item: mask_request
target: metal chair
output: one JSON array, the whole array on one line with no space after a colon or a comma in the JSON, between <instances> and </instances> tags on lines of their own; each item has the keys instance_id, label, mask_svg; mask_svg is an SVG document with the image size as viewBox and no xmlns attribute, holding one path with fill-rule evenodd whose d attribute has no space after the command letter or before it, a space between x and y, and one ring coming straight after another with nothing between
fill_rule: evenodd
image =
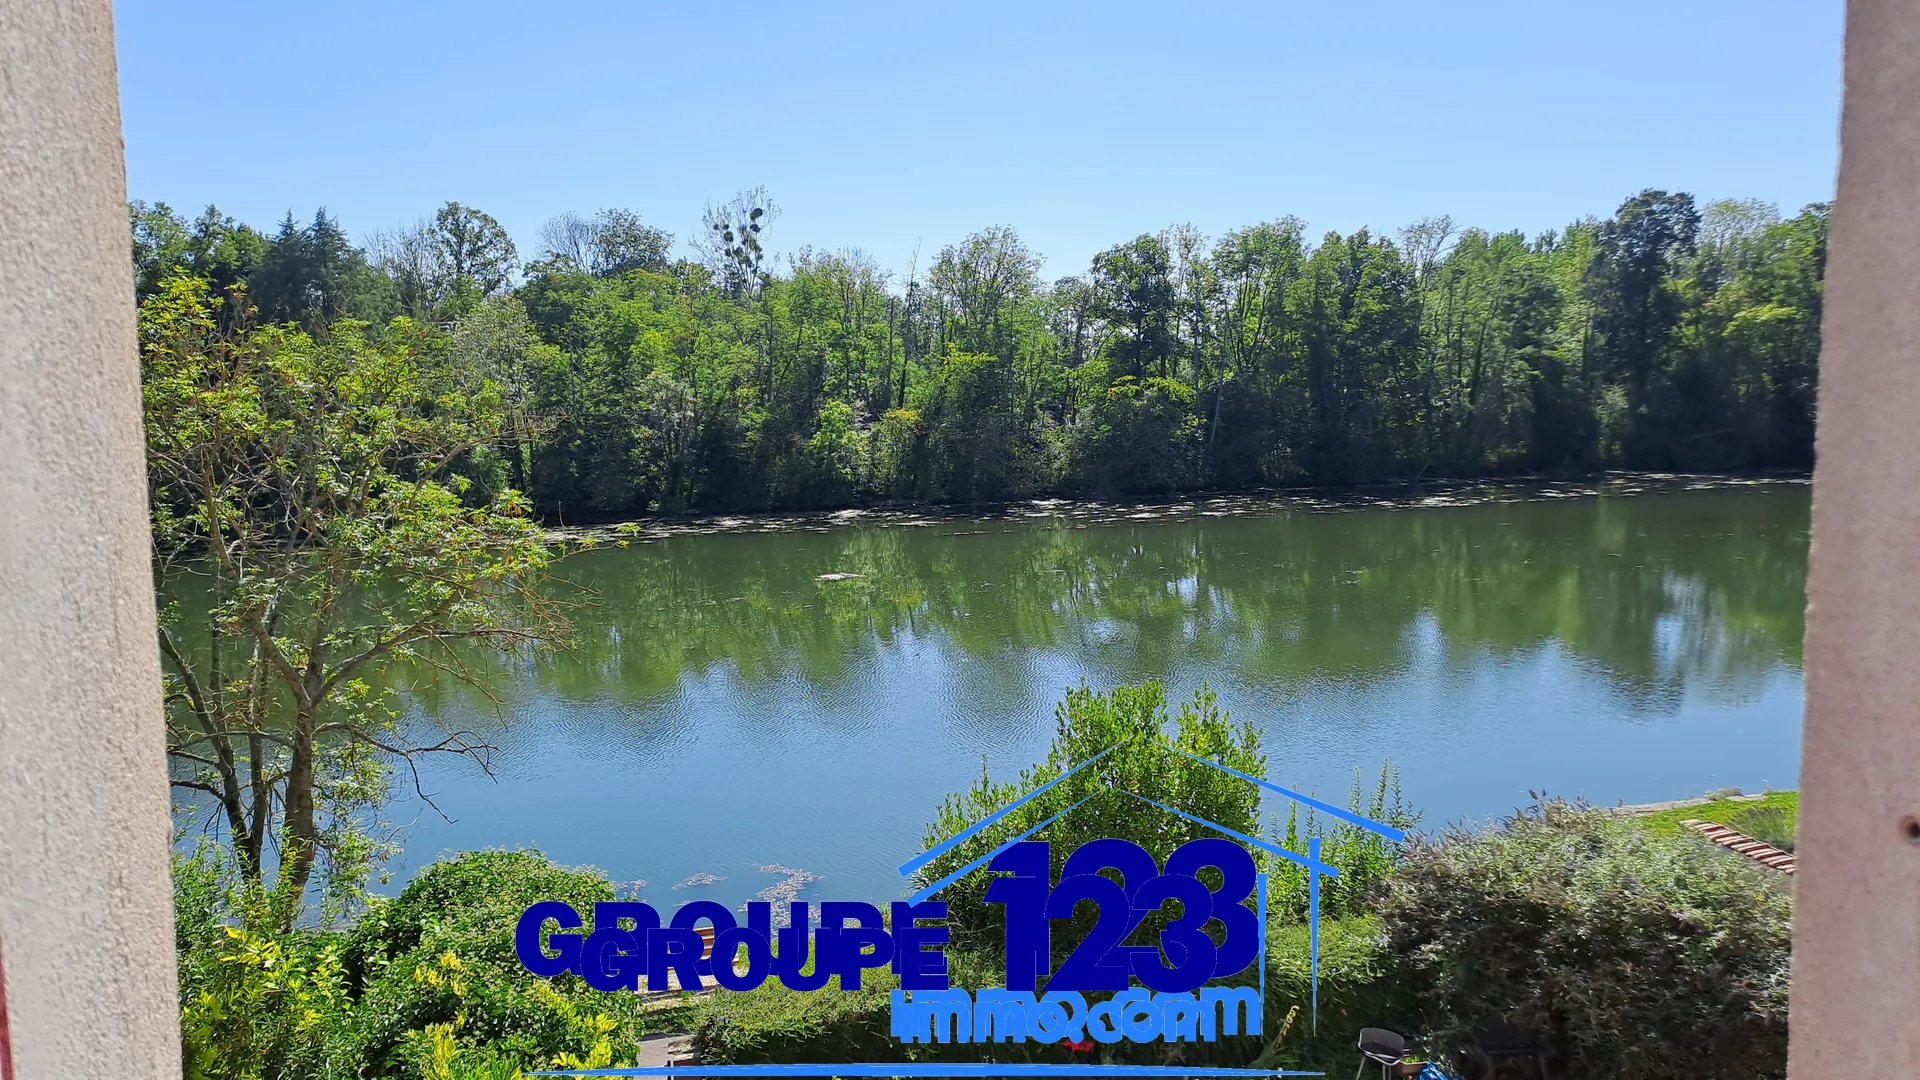
<instances>
[{"instance_id":1,"label":"metal chair","mask_svg":"<svg viewBox=\"0 0 1920 1080\"><path fill-rule=\"evenodd\" d=\"M1363 1059L1356 1073L1356 1080L1361 1080L1368 1062L1379 1064L1381 1078L1389 1077L1393 1066L1399 1063L1404 1056L1418 1045L1418 1039L1389 1029L1377 1028L1363 1028L1359 1034L1358 1047Z\"/></svg>"}]
</instances>

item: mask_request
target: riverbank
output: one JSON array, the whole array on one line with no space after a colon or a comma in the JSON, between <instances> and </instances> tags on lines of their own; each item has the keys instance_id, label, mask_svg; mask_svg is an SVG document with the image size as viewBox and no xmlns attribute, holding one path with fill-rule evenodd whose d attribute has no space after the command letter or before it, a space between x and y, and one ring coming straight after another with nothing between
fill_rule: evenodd
<instances>
[{"instance_id":1,"label":"riverbank","mask_svg":"<svg viewBox=\"0 0 1920 1080\"><path fill-rule=\"evenodd\" d=\"M1643 828L1658 835L1677 836L1686 830L1685 821L1702 821L1724 826L1782 851L1795 851L1797 838L1798 796L1797 791L1771 791L1757 794L1717 793L1703 798L1612 808L1610 813L1628 817Z\"/></svg>"},{"instance_id":2,"label":"riverbank","mask_svg":"<svg viewBox=\"0 0 1920 1080\"><path fill-rule=\"evenodd\" d=\"M1075 528L1118 525L1130 521L1168 521L1240 516L1281 511L1316 512L1466 506L1505 501L1533 502L1678 491L1811 485L1811 476L1801 473L1741 475L1644 472L1611 472L1576 480L1533 478L1489 480L1435 480L1326 489L1263 488L1231 493L1190 493L1175 497L1108 501L1052 498L973 506L902 503L814 512L671 516L586 526L550 526L545 533L552 542L649 542L670 537L744 533L822 532L850 526L928 528L971 522L1016 522L1055 519L1071 522Z\"/></svg>"}]
</instances>

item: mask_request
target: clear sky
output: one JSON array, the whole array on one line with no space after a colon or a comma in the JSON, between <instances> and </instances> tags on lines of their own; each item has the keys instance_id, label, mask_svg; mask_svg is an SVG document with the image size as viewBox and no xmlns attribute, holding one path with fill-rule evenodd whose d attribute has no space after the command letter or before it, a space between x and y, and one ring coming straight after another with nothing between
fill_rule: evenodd
<instances>
[{"instance_id":1,"label":"clear sky","mask_svg":"<svg viewBox=\"0 0 1920 1080\"><path fill-rule=\"evenodd\" d=\"M711 4L434 2L225 3L118 0L116 8L130 195L195 212L209 202L261 228L324 204L354 236L408 222L454 199L493 213L532 255L542 222L562 211L625 206L684 240L697 230L703 203L764 183L783 213L768 234L773 250L862 248L897 270L986 225L1012 224L1056 276L1083 271L1090 254L1143 232L1188 222L1210 235L1291 213L1312 230L1391 229L1442 212L1465 224L1535 232L1608 211L1644 186L1774 201L1787 211L1831 196L1837 155L1842 0L1268 0L1264 3Z\"/></svg>"}]
</instances>

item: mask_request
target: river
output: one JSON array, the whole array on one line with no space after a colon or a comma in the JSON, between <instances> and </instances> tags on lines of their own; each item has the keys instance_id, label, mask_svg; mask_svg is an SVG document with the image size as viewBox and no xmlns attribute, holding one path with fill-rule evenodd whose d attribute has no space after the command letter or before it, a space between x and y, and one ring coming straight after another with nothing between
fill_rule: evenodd
<instances>
[{"instance_id":1,"label":"river","mask_svg":"<svg viewBox=\"0 0 1920 1080\"><path fill-rule=\"evenodd\" d=\"M1043 755L1063 688L1158 678L1177 699L1205 683L1232 713L1260 728L1274 781L1344 802L1357 771L1370 783L1388 758L1427 828L1505 814L1539 791L1606 804L1679 798L1722 786L1790 788L1797 782L1809 487L1798 482L1638 481L1589 488L1515 488L1396 500L1192 503L1159 508L1036 508L1004 517L678 535L570 556L561 571L592 598L574 613L578 648L509 670L500 716L457 687L419 687L409 696L414 718L484 729L499 747L491 780L462 759L431 761L422 779L448 822L403 786L389 816L406 826L394 884L444 850L535 846L562 863L595 865L660 904L705 897L737 904L797 869L819 876L802 898L885 899L900 893L895 866L914 852L940 798L986 770L1005 778Z\"/></svg>"}]
</instances>

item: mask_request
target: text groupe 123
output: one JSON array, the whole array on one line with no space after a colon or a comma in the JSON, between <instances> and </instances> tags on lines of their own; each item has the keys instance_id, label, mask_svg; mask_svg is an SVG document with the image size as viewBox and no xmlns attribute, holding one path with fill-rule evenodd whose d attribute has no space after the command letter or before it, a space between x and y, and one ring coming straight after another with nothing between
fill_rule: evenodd
<instances>
[{"instance_id":1,"label":"text groupe 123","mask_svg":"<svg viewBox=\"0 0 1920 1080\"><path fill-rule=\"evenodd\" d=\"M906 1042L1212 1041L1220 1035L1261 1034L1262 996L1248 986L1204 987L1210 981L1239 974L1254 963L1260 949L1258 916L1244 903L1256 887L1256 868L1248 850L1221 838L1190 841L1174 851L1163 869L1148 851L1129 841L1106 839L1083 844L1066 859L1057 883L1052 880L1049 844L1040 840L1011 844L987 864L1001 875L989 882L984 899L1004 907L1006 926L1006 989L952 989L945 955L947 903L893 901L888 920L874 903L822 902L818 925L811 925L811 904L791 902L787 926L773 928L770 902L748 902L743 925L725 905L701 899L680 906L666 926L653 906L639 901L597 902L590 932L578 911L562 901L540 901L526 909L516 927L516 954L529 973L544 978L573 972L598 991L669 989L701 990L705 977L732 991L752 990L771 976L793 991L817 991L837 976L841 990L859 990L862 972L887 966L899 982L891 997L892 1035ZM1094 925L1036 995L1038 979L1050 969L1050 923L1071 917L1084 901L1099 911ZM1162 927L1158 946L1121 944L1169 900L1179 900L1179 913ZM1112 998L1090 1006L1081 991L1112 992ZM1203 929L1210 921L1225 928L1219 944ZM703 919L712 925L711 951L697 926ZM1203 883L1200 870L1216 870L1219 886ZM1120 883L1097 871L1117 870Z\"/></svg>"}]
</instances>

